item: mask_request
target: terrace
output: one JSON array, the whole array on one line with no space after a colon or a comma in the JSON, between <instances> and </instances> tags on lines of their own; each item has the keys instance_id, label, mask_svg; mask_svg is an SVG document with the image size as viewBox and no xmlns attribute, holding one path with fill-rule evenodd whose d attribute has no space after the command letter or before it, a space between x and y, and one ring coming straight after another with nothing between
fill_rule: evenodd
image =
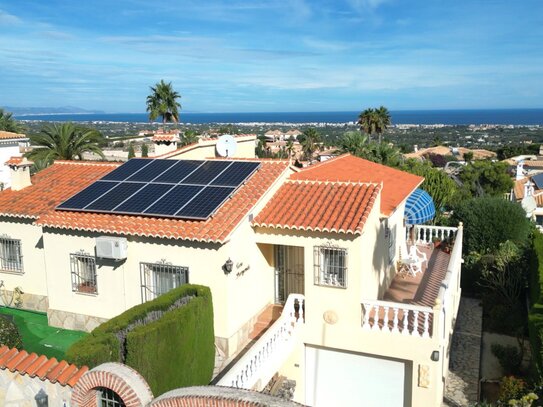
<instances>
[{"instance_id":1,"label":"terrace","mask_svg":"<svg viewBox=\"0 0 543 407\"><path fill-rule=\"evenodd\" d=\"M34 352L39 355L45 355L49 358L55 358L58 360L63 360L66 351L72 344L88 334L80 331L75 331L52 327L48 325L47 316L45 313L23 310L2 306L0 309L0 314L5 315L12 318L18 329L22 339L24 349L29 353Z\"/></svg>"}]
</instances>

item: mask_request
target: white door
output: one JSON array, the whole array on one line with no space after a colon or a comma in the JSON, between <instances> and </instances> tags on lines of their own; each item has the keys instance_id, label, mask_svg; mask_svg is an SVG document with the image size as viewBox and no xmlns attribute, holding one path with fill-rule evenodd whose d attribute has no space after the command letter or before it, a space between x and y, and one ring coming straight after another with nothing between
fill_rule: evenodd
<instances>
[{"instance_id":1,"label":"white door","mask_svg":"<svg viewBox=\"0 0 543 407\"><path fill-rule=\"evenodd\" d=\"M407 404L404 399L404 388L406 384L406 362L378 358L340 351L306 346L305 351L305 385L306 397L305 404L312 407L331 406L337 406L348 407L352 406L375 407L403 407Z\"/></svg>"}]
</instances>

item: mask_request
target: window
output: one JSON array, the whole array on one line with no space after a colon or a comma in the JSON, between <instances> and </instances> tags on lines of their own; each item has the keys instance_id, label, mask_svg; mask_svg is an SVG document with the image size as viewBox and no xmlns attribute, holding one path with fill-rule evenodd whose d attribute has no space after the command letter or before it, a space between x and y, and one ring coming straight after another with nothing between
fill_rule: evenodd
<instances>
[{"instance_id":1,"label":"window","mask_svg":"<svg viewBox=\"0 0 543 407\"><path fill-rule=\"evenodd\" d=\"M22 273L23 271L23 266L21 250L21 240L13 239L5 235L0 236L0 269L3 271Z\"/></svg>"},{"instance_id":2,"label":"window","mask_svg":"<svg viewBox=\"0 0 543 407\"><path fill-rule=\"evenodd\" d=\"M124 402L118 394L112 390L104 387L100 387L96 390L98 390L98 407L125 407Z\"/></svg>"},{"instance_id":3,"label":"window","mask_svg":"<svg viewBox=\"0 0 543 407\"><path fill-rule=\"evenodd\" d=\"M71 254L70 255L72 282L72 290L75 292L93 294L97 294L97 286L96 263L95 257L80 251L79 253Z\"/></svg>"},{"instance_id":4,"label":"window","mask_svg":"<svg viewBox=\"0 0 543 407\"><path fill-rule=\"evenodd\" d=\"M188 283L188 267L174 266L164 261L157 263L140 263L141 282L142 292L142 300L143 302L151 300L181 285Z\"/></svg>"},{"instance_id":5,"label":"window","mask_svg":"<svg viewBox=\"0 0 543 407\"><path fill-rule=\"evenodd\" d=\"M347 258L347 250L330 246L314 247L315 284L322 285L346 288Z\"/></svg>"}]
</instances>

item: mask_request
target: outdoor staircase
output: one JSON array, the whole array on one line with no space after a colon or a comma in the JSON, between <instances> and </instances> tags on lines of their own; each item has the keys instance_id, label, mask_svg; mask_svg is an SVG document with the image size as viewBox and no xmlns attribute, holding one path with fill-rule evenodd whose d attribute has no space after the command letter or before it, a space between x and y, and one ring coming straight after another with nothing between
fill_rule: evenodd
<instances>
[{"instance_id":1,"label":"outdoor staircase","mask_svg":"<svg viewBox=\"0 0 543 407\"><path fill-rule=\"evenodd\" d=\"M253 340L257 339L263 335L274 322L278 320L283 310L284 306L277 304L271 304L264 309L257 318L256 322L251 333L249 335L249 339Z\"/></svg>"}]
</instances>

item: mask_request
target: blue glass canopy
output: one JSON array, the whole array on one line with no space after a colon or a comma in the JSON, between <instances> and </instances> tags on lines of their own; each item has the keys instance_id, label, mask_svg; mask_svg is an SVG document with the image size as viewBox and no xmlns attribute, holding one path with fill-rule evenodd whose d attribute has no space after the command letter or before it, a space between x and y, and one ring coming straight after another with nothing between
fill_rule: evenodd
<instances>
[{"instance_id":1,"label":"blue glass canopy","mask_svg":"<svg viewBox=\"0 0 543 407\"><path fill-rule=\"evenodd\" d=\"M435 217L435 208L434 203L430 195L425 191L421 189L417 189L407 198L404 215L406 224L422 224L431 220Z\"/></svg>"}]
</instances>

